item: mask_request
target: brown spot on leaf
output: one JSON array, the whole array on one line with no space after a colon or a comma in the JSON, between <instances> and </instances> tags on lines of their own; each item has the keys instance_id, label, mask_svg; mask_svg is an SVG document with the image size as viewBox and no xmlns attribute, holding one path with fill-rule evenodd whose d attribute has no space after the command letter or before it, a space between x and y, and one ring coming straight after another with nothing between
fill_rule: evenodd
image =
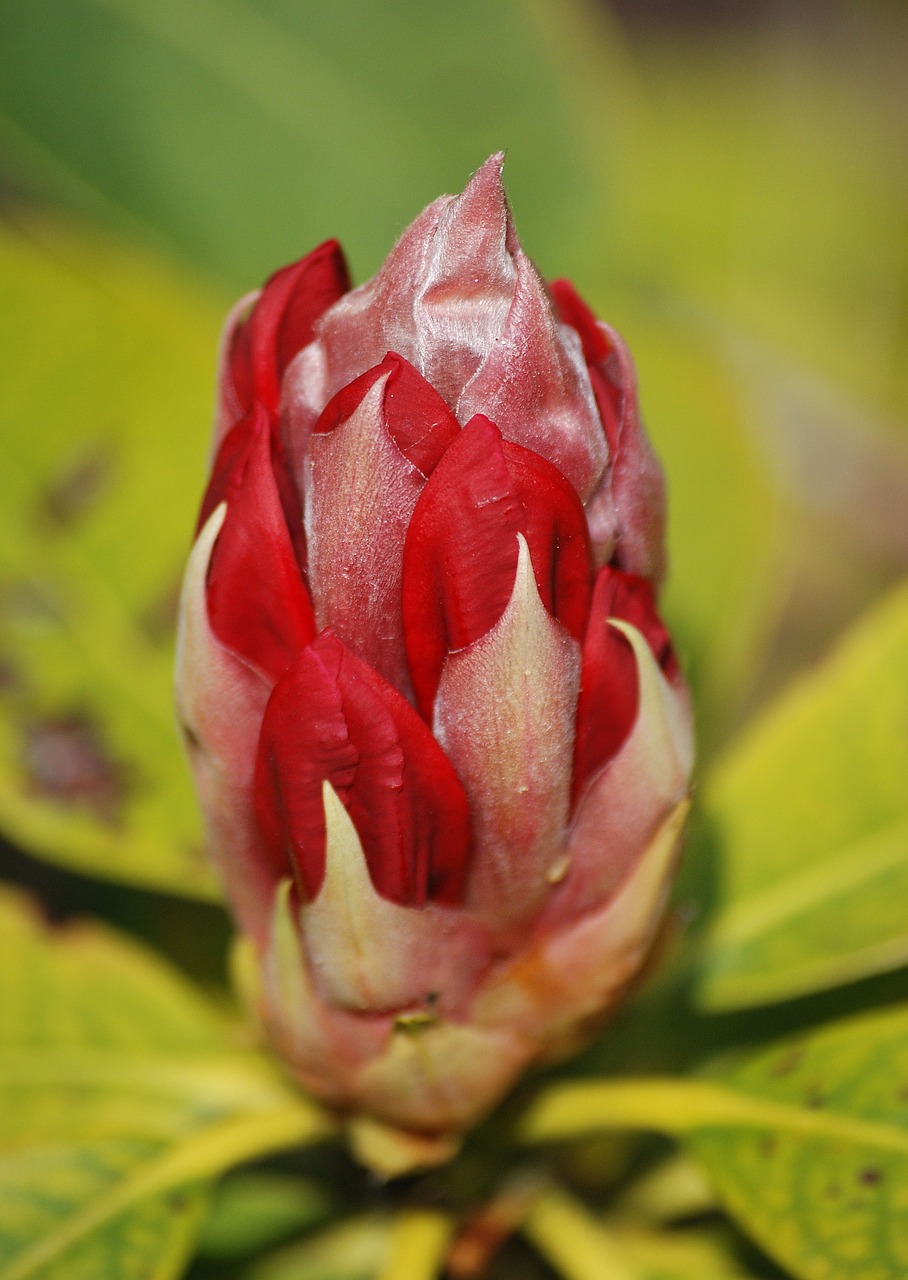
<instances>
[{"instance_id":1,"label":"brown spot on leaf","mask_svg":"<svg viewBox=\"0 0 908 1280\"><path fill-rule=\"evenodd\" d=\"M816 1081L811 1081L805 1090L804 1101L805 1106L812 1109L820 1109L826 1105L826 1095L820 1084Z\"/></svg>"},{"instance_id":2,"label":"brown spot on leaf","mask_svg":"<svg viewBox=\"0 0 908 1280\"><path fill-rule=\"evenodd\" d=\"M881 1183L883 1176L881 1169L873 1167L867 1167L860 1172L858 1176L858 1180L863 1186L874 1187Z\"/></svg>"},{"instance_id":3,"label":"brown spot on leaf","mask_svg":"<svg viewBox=\"0 0 908 1280\"><path fill-rule=\"evenodd\" d=\"M87 809L109 825L117 825L133 779L131 768L111 756L102 741L97 728L86 715L70 714L33 721L24 729L23 760L31 791L66 805Z\"/></svg>"},{"instance_id":4,"label":"brown spot on leaf","mask_svg":"<svg viewBox=\"0 0 908 1280\"><path fill-rule=\"evenodd\" d=\"M0 655L0 694L11 694L21 690L23 682L21 676L14 663L9 659Z\"/></svg>"},{"instance_id":5,"label":"brown spot on leaf","mask_svg":"<svg viewBox=\"0 0 908 1280\"><path fill-rule=\"evenodd\" d=\"M109 446L96 443L87 447L77 456L71 459L52 479L38 500L37 516L41 524L57 529L67 529L86 514L109 490L113 475L113 454Z\"/></svg>"},{"instance_id":6,"label":"brown spot on leaf","mask_svg":"<svg viewBox=\"0 0 908 1280\"><path fill-rule=\"evenodd\" d=\"M23 579L4 583L0 589L0 609L11 624L21 626L57 627L63 621L65 613L59 591L50 581L39 579Z\"/></svg>"},{"instance_id":7,"label":"brown spot on leaf","mask_svg":"<svg viewBox=\"0 0 908 1280\"><path fill-rule=\"evenodd\" d=\"M776 1154L778 1147L778 1139L773 1135L766 1135L761 1138L758 1147L760 1154L769 1158Z\"/></svg>"},{"instance_id":8,"label":"brown spot on leaf","mask_svg":"<svg viewBox=\"0 0 908 1280\"><path fill-rule=\"evenodd\" d=\"M175 577L173 581L153 599L139 615L139 623L146 636L156 645L161 645L170 641L175 633L178 615L181 587L181 578Z\"/></svg>"},{"instance_id":9,"label":"brown spot on leaf","mask_svg":"<svg viewBox=\"0 0 908 1280\"><path fill-rule=\"evenodd\" d=\"M770 1074L774 1077L783 1077L795 1071L804 1058L804 1048L796 1047L785 1052L771 1065Z\"/></svg>"}]
</instances>

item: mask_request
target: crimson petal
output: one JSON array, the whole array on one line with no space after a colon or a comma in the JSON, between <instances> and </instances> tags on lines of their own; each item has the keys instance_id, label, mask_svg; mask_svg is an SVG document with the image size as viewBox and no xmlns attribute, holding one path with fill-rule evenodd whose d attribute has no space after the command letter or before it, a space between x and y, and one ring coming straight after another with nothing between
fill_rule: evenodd
<instances>
[{"instance_id":1,"label":"crimson petal","mask_svg":"<svg viewBox=\"0 0 908 1280\"><path fill-rule=\"evenodd\" d=\"M645 638L668 681L678 680L680 672L667 630L656 612L654 590L649 580L607 566L597 575L584 647L575 742L573 796L576 801L589 781L615 756L629 734L637 715L639 684L636 659L625 635L608 623L608 618L620 618L637 628Z\"/></svg>"},{"instance_id":2,"label":"crimson petal","mask_svg":"<svg viewBox=\"0 0 908 1280\"><path fill-rule=\"evenodd\" d=\"M614 353L614 348L592 310L567 279L552 281L549 288L560 319L574 329L580 338L595 398L612 460L616 457L620 443L622 388L607 373L607 363Z\"/></svg>"},{"instance_id":3,"label":"crimson petal","mask_svg":"<svg viewBox=\"0 0 908 1280\"><path fill-rule=\"evenodd\" d=\"M407 655L417 705L429 720L446 654L464 648L488 632L504 612L513 590L518 558L518 532L526 537L540 595L547 609L578 639L583 635L588 610L590 570L588 538L582 505L572 486L553 465L531 451L504 439L496 426L478 414L462 430L429 478L412 516L404 550L403 611Z\"/></svg>"},{"instance_id":4,"label":"crimson petal","mask_svg":"<svg viewBox=\"0 0 908 1280\"><path fill-rule=\"evenodd\" d=\"M390 351L381 362L350 382L333 397L320 416L313 431L324 435L343 424L357 409L368 391L382 376L387 375L382 407L384 426L402 454L426 477L431 474L443 454L459 433L459 425L455 416L440 395L406 359Z\"/></svg>"},{"instance_id":5,"label":"crimson petal","mask_svg":"<svg viewBox=\"0 0 908 1280\"><path fill-rule=\"evenodd\" d=\"M203 517L223 500L228 504L225 519L213 551L207 581L207 602L210 625L219 641L256 668L273 683L282 675L298 652L310 642L315 630L312 608L293 549L273 467L270 424L265 410L259 405L225 436L202 507Z\"/></svg>"},{"instance_id":6,"label":"crimson petal","mask_svg":"<svg viewBox=\"0 0 908 1280\"><path fill-rule=\"evenodd\" d=\"M316 323L323 313L350 288L349 276L341 248L335 240L328 240L297 262L279 270L267 281L248 318L235 332L227 360L228 374L240 414L248 412L254 400L259 399L273 416L279 413L283 374L293 357L312 340Z\"/></svg>"},{"instance_id":7,"label":"crimson petal","mask_svg":"<svg viewBox=\"0 0 908 1280\"><path fill-rule=\"evenodd\" d=\"M274 689L262 724L255 778L255 806L263 836L273 855L287 857L297 873L303 893L310 902L318 893L325 870L325 828L322 782L329 781L346 807L358 831L373 884L381 895L404 906L423 906L428 900L454 904L462 899L471 842L470 815L466 795L447 757L415 711L386 681L343 646L330 631L324 631L298 658Z\"/></svg>"}]
</instances>

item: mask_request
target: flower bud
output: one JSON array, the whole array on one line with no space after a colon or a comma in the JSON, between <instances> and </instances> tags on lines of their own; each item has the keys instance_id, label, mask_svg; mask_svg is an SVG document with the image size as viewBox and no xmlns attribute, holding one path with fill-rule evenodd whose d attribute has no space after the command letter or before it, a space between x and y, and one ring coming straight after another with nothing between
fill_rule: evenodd
<instances>
[{"instance_id":1,"label":"flower bud","mask_svg":"<svg viewBox=\"0 0 908 1280\"><path fill-rule=\"evenodd\" d=\"M223 341L214 458L182 594L177 684L179 709L214 859L249 951L261 1023L301 1084L328 1104L354 1116L374 1159L392 1168L380 1125L403 1131L419 1159L436 1157L500 1098L524 1068L574 1050L591 1034L639 968L661 918L686 806L692 751L689 699L655 599L663 560L663 479L640 424L633 368L624 344L563 280L547 286L521 248L501 186L501 156L492 156L458 197L440 197L406 231L374 279L351 290L339 248L330 242L276 276L231 313Z\"/></svg>"}]
</instances>

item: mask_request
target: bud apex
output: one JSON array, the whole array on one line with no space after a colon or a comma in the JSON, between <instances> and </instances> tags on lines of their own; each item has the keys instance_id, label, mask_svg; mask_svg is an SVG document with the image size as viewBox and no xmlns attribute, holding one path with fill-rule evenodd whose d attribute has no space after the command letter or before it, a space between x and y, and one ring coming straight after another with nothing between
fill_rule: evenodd
<instances>
[{"instance_id":1,"label":"bud apex","mask_svg":"<svg viewBox=\"0 0 908 1280\"><path fill-rule=\"evenodd\" d=\"M415 219L372 281L351 290L339 246L331 241L273 277L231 313L222 347L215 453L183 590L177 681L179 710L207 826L209 845L244 936L262 1025L303 1086L350 1116L355 1145L388 1170L449 1154L459 1133L489 1109L525 1068L578 1047L639 969L660 920L686 810L692 751L689 699L655 599L664 562L662 477L639 422L634 371L623 343L563 280L547 286L520 247L501 184L501 156L491 157L459 196L440 198Z\"/></svg>"}]
</instances>

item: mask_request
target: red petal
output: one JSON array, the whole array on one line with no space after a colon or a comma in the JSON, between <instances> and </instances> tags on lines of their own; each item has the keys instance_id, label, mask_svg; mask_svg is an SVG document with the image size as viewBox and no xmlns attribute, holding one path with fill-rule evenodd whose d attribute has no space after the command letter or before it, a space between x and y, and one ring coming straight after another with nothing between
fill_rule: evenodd
<instances>
[{"instance_id":1,"label":"red petal","mask_svg":"<svg viewBox=\"0 0 908 1280\"><path fill-rule=\"evenodd\" d=\"M273 691L263 722L256 769L255 804L263 835L273 856L289 856L297 870L304 893L310 901L317 895L325 870L325 835L322 783L329 780L349 812L360 836L373 884L380 894L403 905L418 906L429 900L454 903L462 898L470 846L470 815L465 793L447 757L417 714L391 686L348 651L332 633L324 632L302 653Z\"/></svg>"},{"instance_id":2,"label":"red petal","mask_svg":"<svg viewBox=\"0 0 908 1280\"><path fill-rule=\"evenodd\" d=\"M588 369L591 383L612 459L616 456L620 437L621 387L609 377L603 366L615 350L592 310L567 279L551 281L550 291L561 321L571 326L579 335Z\"/></svg>"},{"instance_id":3,"label":"red petal","mask_svg":"<svg viewBox=\"0 0 908 1280\"><path fill-rule=\"evenodd\" d=\"M314 432L325 434L337 428L352 416L369 390L382 376L387 375L382 408L385 428L403 455L425 476L431 474L443 454L459 433L460 428L455 416L441 397L410 363L397 354L389 352L381 362L347 384L329 401L315 425Z\"/></svg>"},{"instance_id":4,"label":"red petal","mask_svg":"<svg viewBox=\"0 0 908 1280\"><path fill-rule=\"evenodd\" d=\"M560 320L575 329L581 340L584 357L588 364L595 364L607 358L611 350L607 337L597 323L596 317L593 311L577 292L572 283L565 279L557 279L548 284Z\"/></svg>"},{"instance_id":5,"label":"red petal","mask_svg":"<svg viewBox=\"0 0 908 1280\"><path fill-rule=\"evenodd\" d=\"M576 492L555 467L531 451L504 440L496 427L480 414L475 416L451 445L425 485L411 520L404 552L403 611L407 655L418 706L429 719L446 654L466 647L491 629L505 610L513 589L518 557L517 533L527 538L538 589L545 606L579 639L584 631L589 598L590 561L584 513Z\"/></svg>"},{"instance_id":6,"label":"red petal","mask_svg":"<svg viewBox=\"0 0 908 1280\"><path fill-rule=\"evenodd\" d=\"M279 412L282 379L287 366L300 349L313 340L315 323L327 309L350 288L350 281L342 252L337 241L329 240L295 263L283 268L270 277L245 323L236 330L228 357L228 373L241 413L248 412L254 399L260 399L273 416Z\"/></svg>"},{"instance_id":7,"label":"red petal","mask_svg":"<svg viewBox=\"0 0 908 1280\"><path fill-rule=\"evenodd\" d=\"M392 369L386 385L384 406L387 429L400 450L423 475L428 477L437 465L442 455L459 434L460 428L455 416L438 392L418 372L411 364L396 354L390 353L381 364Z\"/></svg>"},{"instance_id":8,"label":"red petal","mask_svg":"<svg viewBox=\"0 0 908 1280\"><path fill-rule=\"evenodd\" d=\"M260 405L231 431L222 443L202 512L226 499L227 515L212 554L207 584L207 601L210 625L219 641L255 667L273 682L277 680L315 633L312 607L296 561L276 483L271 454L271 433L267 415Z\"/></svg>"},{"instance_id":9,"label":"red petal","mask_svg":"<svg viewBox=\"0 0 908 1280\"><path fill-rule=\"evenodd\" d=\"M666 678L672 683L680 677L680 670L669 633L657 611L654 585L651 581L638 575L611 568L603 570L599 577L608 574L606 589L610 616L618 617L630 623L639 630L647 641Z\"/></svg>"},{"instance_id":10,"label":"red petal","mask_svg":"<svg viewBox=\"0 0 908 1280\"><path fill-rule=\"evenodd\" d=\"M583 507L575 490L556 468L536 453L511 442L503 441L504 454L519 495L523 511L522 532L526 537L541 598L546 607L577 640L582 642L586 627L591 597L591 568L588 533Z\"/></svg>"},{"instance_id":11,"label":"red petal","mask_svg":"<svg viewBox=\"0 0 908 1280\"><path fill-rule=\"evenodd\" d=\"M621 632L608 624L608 618L619 618L630 623L643 634L667 678L673 681L680 673L667 630L656 612L652 583L642 578L606 566L597 576L584 646L576 731L573 794L576 801L589 780L618 753L636 720L639 692L637 666L630 644Z\"/></svg>"}]
</instances>

